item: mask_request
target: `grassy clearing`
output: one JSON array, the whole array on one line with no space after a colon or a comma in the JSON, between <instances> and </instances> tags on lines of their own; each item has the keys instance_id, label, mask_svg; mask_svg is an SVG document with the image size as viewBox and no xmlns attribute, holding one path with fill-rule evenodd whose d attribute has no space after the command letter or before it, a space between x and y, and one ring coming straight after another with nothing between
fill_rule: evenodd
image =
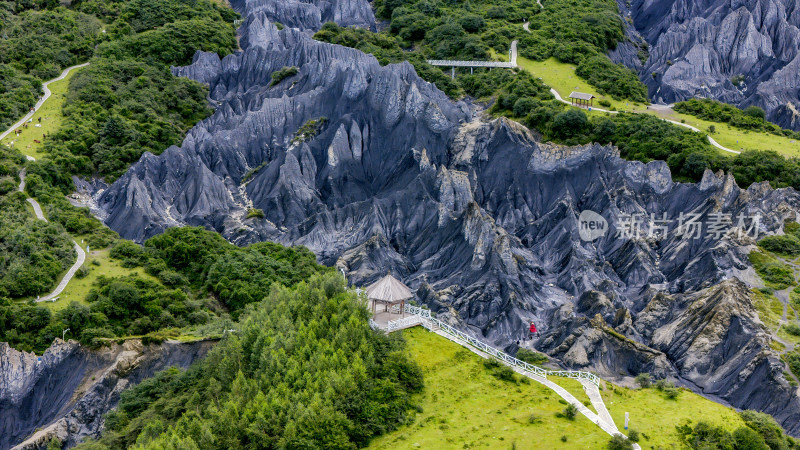
<instances>
[{"instance_id":1,"label":"grassy clearing","mask_svg":"<svg viewBox=\"0 0 800 450\"><path fill-rule=\"evenodd\" d=\"M372 442L370 447L379 449L410 448L513 448L532 448L534 443L536 448L604 448L610 437L580 414L573 422L555 415L566 407L554 392L535 382L526 384L501 381L490 374L477 355L420 327L403 331L408 343L407 350L424 371L425 388L418 400L422 409L410 424ZM681 448L675 426L686 423L695 423L700 419L733 430L744 423L735 411L687 391L681 391L677 399L671 400L655 388L633 390L607 384L602 393L605 403L620 430L624 429L624 413L630 412L631 428L643 433L641 443L643 448ZM555 381L582 401L589 401L580 383L575 380L552 377Z\"/></svg>"},{"instance_id":2,"label":"grassy clearing","mask_svg":"<svg viewBox=\"0 0 800 450\"><path fill-rule=\"evenodd\" d=\"M649 113L674 121L682 121L708 133L709 127L713 125L716 131L708 134L719 143L724 146L734 150L773 150L787 157L800 157L800 141L764 132L753 132L732 127L728 124L703 120L691 115L674 112L669 113L663 112L649 111Z\"/></svg>"},{"instance_id":3,"label":"grassy clearing","mask_svg":"<svg viewBox=\"0 0 800 450\"><path fill-rule=\"evenodd\" d=\"M412 448L511 448L515 442L518 448L527 448L533 441L541 448L561 448L566 445L576 448L599 448L608 441L608 435L580 414L574 421L555 416L567 406L558 401L560 397L539 383L517 384L497 379L484 366L481 358L468 350L420 327L416 327L403 332L408 342L408 351L423 370L426 387L418 400L422 407L412 423L372 442L370 447L381 449ZM560 439L567 435L567 444Z\"/></svg>"},{"instance_id":4,"label":"grassy clearing","mask_svg":"<svg viewBox=\"0 0 800 450\"><path fill-rule=\"evenodd\" d=\"M799 317L795 309L791 306L787 306L787 323L782 324L784 305L774 294L769 294L757 289L753 290L755 300L754 305L758 311L759 317L766 327L780 339L785 342L791 343L796 345L800 344L800 336L787 332L786 326L792 324L797 324ZM773 340L776 344L773 348L781 352L785 350L785 346L779 342Z\"/></svg>"},{"instance_id":5,"label":"grassy clearing","mask_svg":"<svg viewBox=\"0 0 800 450\"><path fill-rule=\"evenodd\" d=\"M121 277L134 274L146 279L155 280L155 278L145 273L143 267L129 268L122 267L121 261L109 258L110 247L101 250L91 249L87 252L86 261L83 267L88 268L90 273L81 279L76 274L61 294L56 302L43 302L43 304L55 312L65 308L73 301L85 304L85 299L95 282L100 276L111 277ZM86 252L86 244L80 235L76 239Z\"/></svg>"},{"instance_id":6,"label":"grassy clearing","mask_svg":"<svg viewBox=\"0 0 800 450\"><path fill-rule=\"evenodd\" d=\"M671 400L655 388L639 389L630 389L606 384L607 388L601 392L605 403L619 429L624 432L624 416L627 411L630 416L629 429L636 430L643 434L639 444L644 448L684 448L679 443L679 438L675 427L682 424L695 424L701 420L714 425L723 426L730 432L745 424L737 412L732 409L704 398L689 391L681 389L677 399Z\"/></svg>"},{"instance_id":7,"label":"grassy clearing","mask_svg":"<svg viewBox=\"0 0 800 450\"><path fill-rule=\"evenodd\" d=\"M759 313L759 317L764 324L772 331L776 331L779 327L783 312L783 305L773 294L769 294L758 289L753 289L754 298L755 300L754 305Z\"/></svg>"},{"instance_id":8,"label":"grassy clearing","mask_svg":"<svg viewBox=\"0 0 800 450\"><path fill-rule=\"evenodd\" d=\"M9 145L13 142L13 146L18 149L24 154L39 159L43 157L42 148L43 134L49 135L55 132L60 128L63 117L62 110L68 86L72 77L83 68L71 70L64 79L50 84L51 96L33 116L31 121L18 137L13 132L3 139L0 144ZM39 123L42 127L35 127ZM41 117L41 123L37 120ZM33 142L39 140L40 143Z\"/></svg>"},{"instance_id":9,"label":"grassy clearing","mask_svg":"<svg viewBox=\"0 0 800 450\"><path fill-rule=\"evenodd\" d=\"M706 132L712 124L716 130L709 134L723 146L736 150L773 150L787 157L800 157L800 141L762 132L751 132L734 128L726 124L703 120L693 116L672 111L658 111L650 109L644 104L626 101L619 101L607 96L602 95L584 80L576 75L574 65L560 62L553 57L544 61L534 61L518 56L518 63L520 67L541 78L543 82L556 90L565 99L574 90L592 94L596 96L595 105L601 108L613 110L650 114L666 119L685 123ZM601 99L610 102L611 107L605 107L598 104Z\"/></svg>"},{"instance_id":10,"label":"grassy clearing","mask_svg":"<svg viewBox=\"0 0 800 450\"><path fill-rule=\"evenodd\" d=\"M767 287L776 290L782 290L795 284L795 279L793 270L779 258L770 252L757 250L749 253L749 259L755 270L764 282Z\"/></svg>"},{"instance_id":11,"label":"grassy clearing","mask_svg":"<svg viewBox=\"0 0 800 450\"><path fill-rule=\"evenodd\" d=\"M599 108L633 112L646 112L646 105L634 102L616 100L609 96L602 95L584 80L575 74L575 66L571 64L560 62L553 57L543 61L535 61L519 56L517 60L519 66L540 78L546 84L557 91L565 100L573 90L596 95L595 104ZM601 100L605 100L611 103L610 107L601 106L597 103Z\"/></svg>"}]
</instances>

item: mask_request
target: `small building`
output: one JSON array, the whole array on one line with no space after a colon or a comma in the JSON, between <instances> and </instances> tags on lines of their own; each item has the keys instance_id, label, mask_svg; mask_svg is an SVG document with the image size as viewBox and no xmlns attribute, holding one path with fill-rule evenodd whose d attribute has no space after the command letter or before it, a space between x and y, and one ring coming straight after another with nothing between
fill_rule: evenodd
<instances>
[{"instance_id":1,"label":"small building","mask_svg":"<svg viewBox=\"0 0 800 450\"><path fill-rule=\"evenodd\" d=\"M593 94L583 93L576 91L572 91L568 98L569 98L574 106L585 107L589 107L593 106L593 99L596 98Z\"/></svg>"},{"instance_id":2,"label":"small building","mask_svg":"<svg viewBox=\"0 0 800 450\"><path fill-rule=\"evenodd\" d=\"M387 275L366 288L366 294L371 304L373 315L375 315L378 303L384 306L384 312L389 312L395 305L399 306L399 312L404 316L405 302L411 299L414 295L408 287L388 273Z\"/></svg>"}]
</instances>

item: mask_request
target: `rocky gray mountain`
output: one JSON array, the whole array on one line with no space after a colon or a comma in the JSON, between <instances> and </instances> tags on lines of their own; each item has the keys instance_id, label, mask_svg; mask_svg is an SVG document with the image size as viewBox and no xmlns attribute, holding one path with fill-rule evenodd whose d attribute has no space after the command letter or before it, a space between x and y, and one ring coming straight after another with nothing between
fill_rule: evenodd
<instances>
[{"instance_id":1,"label":"rocky gray mountain","mask_svg":"<svg viewBox=\"0 0 800 450\"><path fill-rule=\"evenodd\" d=\"M766 109L769 120L787 128L800 129L800 79L797 75L800 70L800 3L796 0L634 0L630 7L630 15L637 31L650 45L649 57L640 70L642 81L648 86L651 100L670 103L698 96L712 98L742 107L756 105ZM637 62L629 57L630 51L619 51L611 56L616 60L638 69ZM630 49L630 43L622 48Z\"/></svg>"},{"instance_id":2,"label":"rocky gray mountain","mask_svg":"<svg viewBox=\"0 0 800 450\"><path fill-rule=\"evenodd\" d=\"M54 436L69 448L87 436L97 436L102 427L104 414L117 404L120 392L128 387L154 375L158 371L174 366L184 368L207 353L214 342L202 341L192 343L166 342L160 345L144 345L138 340L130 340L98 350L87 349L74 341L65 342L57 338L53 345L40 357L11 348L5 343L0 343L0 449L30 449L45 448Z\"/></svg>"},{"instance_id":3,"label":"rocky gray mountain","mask_svg":"<svg viewBox=\"0 0 800 450\"><path fill-rule=\"evenodd\" d=\"M756 280L747 258L754 233L780 233L786 219L797 219L800 197L795 190L773 190L765 183L741 190L730 175L707 172L699 184L674 183L665 162L624 162L613 147L594 145L566 147L542 143L524 127L509 120L487 118L465 102L453 102L432 85L420 79L408 63L382 66L371 56L350 48L313 41L308 32L315 25L279 28L271 22L285 13L237 4L247 14L240 41L242 50L224 58L198 52L193 64L173 71L208 84L217 111L190 131L182 144L157 155L147 154L113 185L93 191L98 214L123 236L140 242L172 226L199 225L214 229L237 245L266 240L311 248L323 263L343 268L352 284L363 285L390 271L414 288L420 300L460 328L513 351L532 319L544 330L537 347L561 359L567 366L593 369L613 379L646 371L674 378L695 390L737 406L771 412L794 435L800 434L800 398L784 377L752 305L752 293L738 280ZM273 85L270 74L288 65L299 71ZM678 227L679 221L692 217L705 223L699 233ZM597 231L596 239L582 239L582 227ZM249 215L251 209L262 209L264 218Z\"/></svg>"}]
</instances>

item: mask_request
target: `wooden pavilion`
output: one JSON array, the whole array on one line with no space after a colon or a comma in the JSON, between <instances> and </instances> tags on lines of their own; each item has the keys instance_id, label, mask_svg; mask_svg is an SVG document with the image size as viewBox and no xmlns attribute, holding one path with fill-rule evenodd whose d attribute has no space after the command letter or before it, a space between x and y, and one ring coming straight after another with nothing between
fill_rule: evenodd
<instances>
[{"instance_id":1,"label":"wooden pavilion","mask_svg":"<svg viewBox=\"0 0 800 450\"><path fill-rule=\"evenodd\" d=\"M415 296L408 287L388 273L387 275L366 288L366 294L372 305L373 316L376 312L376 307L379 303L384 305L384 312L387 312L397 304L400 308L400 312L404 317L405 302Z\"/></svg>"},{"instance_id":2,"label":"wooden pavilion","mask_svg":"<svg viewBox=\"0 0 800 450\"><path fill-rule=\"evenodd\" d=\"M591 94L578 92L579 91L573 91L569 96L573 106L585 107L589 107L593 106L593 100L595 96Z\"/></svg>"}]
</instances>

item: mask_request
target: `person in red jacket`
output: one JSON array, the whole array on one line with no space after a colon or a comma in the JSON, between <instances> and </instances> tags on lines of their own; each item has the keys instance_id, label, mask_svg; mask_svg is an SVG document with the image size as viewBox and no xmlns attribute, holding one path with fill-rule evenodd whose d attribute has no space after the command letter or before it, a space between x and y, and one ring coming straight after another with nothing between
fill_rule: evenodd
<instances>
[{"instance_id":1,"label":"person in red jacket","mask_svg":"<svg viewBox=\"0 0 800 450\"><path fill-rule=\"evenodd\" d=\"M530 332L530 336L533 337L534 333L538 339L539 336L539 333L533 321L531 321L529 330Z\"/></svg>"}]
</instances>

